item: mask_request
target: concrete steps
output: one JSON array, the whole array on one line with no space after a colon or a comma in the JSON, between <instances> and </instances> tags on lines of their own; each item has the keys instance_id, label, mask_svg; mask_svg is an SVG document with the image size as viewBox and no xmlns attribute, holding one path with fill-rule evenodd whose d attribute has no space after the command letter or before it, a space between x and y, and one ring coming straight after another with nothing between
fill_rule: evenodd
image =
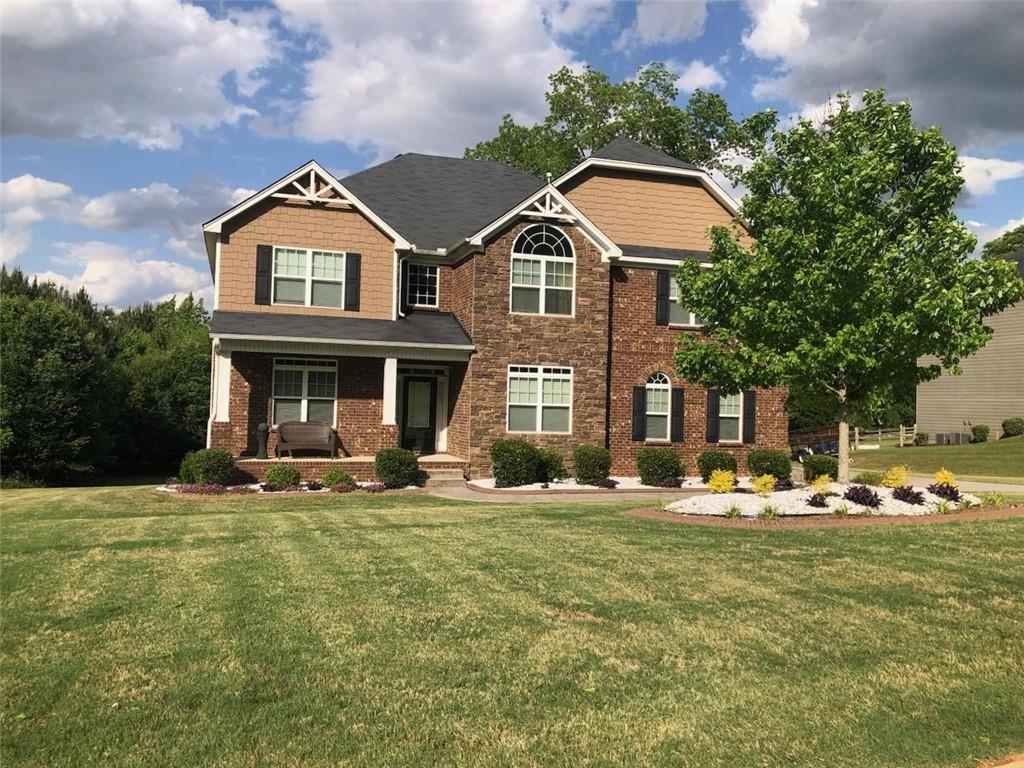
<instances>
[{"instance_id":1,"label":"concrete steps","mask_svg":"<svg viewBox=\"0 0 1024 768\"><path fill-rule=\"evenodd\" d=\"M436 469L427 469L427 478L424 487L431 488L440 488L463 487L465 483L464 473L462 469L447 468L443 469L440 468Z\"/></svg>"}]
</instances>

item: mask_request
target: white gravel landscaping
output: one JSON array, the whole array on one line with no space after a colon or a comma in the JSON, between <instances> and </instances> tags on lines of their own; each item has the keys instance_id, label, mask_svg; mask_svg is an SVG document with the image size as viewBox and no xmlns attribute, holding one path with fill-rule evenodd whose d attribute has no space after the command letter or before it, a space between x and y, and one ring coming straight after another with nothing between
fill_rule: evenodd
<instances>
[{"instance_id":1,"label":"white gravel landscaping","mask_svg":"<svg viewBox=\"0 0 1024 768\"><path fill-rule=\"evenodd\" d=\"M825 497L826 506L821 508L809 506L807 502L816 491L809 486L787 491L780 491L764 496L747 493L710 494L691 497L671 503L665 507L666 511L688 515L735 516L735 509L739 509L739 516L745 518L757 518L762 516L766 506L771 506L778 517L791 516L831 515L845 511L847 515L918 516L940 513L940 506L945 500L920 487L913 488L923 493L924 504L914 505L893 499L892 489L881 487L871 487L881 500L880 507L872 508L855 504L843 498L846 491L851 485L831 483L831 495ZM945 502L948 506L947 511L955 511L966 506L978 506L981 500L971 494L961 493L961 502Z\"/></svg>"},{"instance_id":2,"label":"white gravel landscaping","mask_svg":"<svg viewBox=\"0 0 1024 768\"><path fill-rule=\"evenodd\" d=\"M617 482L616 490L649 490L656 489L670 493L674 491L692 489L706 489L699 476L685 478L680 488L666 488L641 484L639 477L613 476L609 478ZM539 491L554 492L572 490L600 491L605 489L597 486L580 484L571 478L551 482L547 484L537 483L512 487L505 487L497 490L513 492L520 491ZM468 481L468 485L483 489L492 490L497 488L494 478L482 478ZM739 478L740 486L749 485L749 478Z\"/></svg>"}]
</instances>

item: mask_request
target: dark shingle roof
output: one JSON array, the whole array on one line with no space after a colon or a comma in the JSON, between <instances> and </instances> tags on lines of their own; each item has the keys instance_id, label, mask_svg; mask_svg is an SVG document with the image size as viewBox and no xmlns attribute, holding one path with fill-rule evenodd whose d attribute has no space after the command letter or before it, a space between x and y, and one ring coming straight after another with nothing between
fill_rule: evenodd
<instances>
[{"instance_id":1,"label":"dark shingle roof","mask_svg":"<svg viewBox=\"0 0 1024 768\"><path fill-rule=\"evenodd\" d=\"M698 167L672 157L660 151L651 148L624 136L620 136L613 140L604 147L593 152L590 157L653 165L658 165L689 170L703 170Z\"/></svg>"},{"instance_id":2,"label":"dark shingle roof","mask_svg":"<svg viewBox=\"0 0 1024 768\"><path fill-rule=\"evenodd\" d=\"M408 153L342 179L342 183L409 242L423 249L447 248L463 238L469 237L507 212L542 186L543 182L519 170L495 161L464 159Z\"/></svg>"},{"instance_id":3,"label":"dark shingle roof","mask_svg":"<svg viewBox=\"0 0 1024 768\"><path fill-rule=\"evenodd\" d=\"M619 246L624 256L636 258L674 260L690 259L705 262L710 259L708 251L636 245L624 245Z\"/></svg>"},{"instance_id":4,"label":"dark shingle roof","mask_svg":"<svg viewBox=\"0 0 1024 768\"><path fill-rule=\"evenodd\" d=\"M421 345L425 344L470 347L473 343L451 313L433 312L416 312L396 321L391 320L274 313L213 311L210 328L212 336L229 335L297 338L326 341Z\"/></svg>"}]
</instances>

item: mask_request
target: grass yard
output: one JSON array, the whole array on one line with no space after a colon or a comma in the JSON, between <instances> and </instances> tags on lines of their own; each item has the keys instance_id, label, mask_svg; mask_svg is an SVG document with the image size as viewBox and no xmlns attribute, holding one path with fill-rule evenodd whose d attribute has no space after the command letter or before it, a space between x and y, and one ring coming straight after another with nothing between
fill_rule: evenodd
<instances>
[{"instance_id":1,"label":"grass yard","mask_svg":"<svg viewBox=\"0 0 1024 768\"><path fill-rule=\"evenodd\" d=\"M970 766L1024 749L1024 519L830 531L747 531L677 525L627 518L622 505L470 505L411 495L180 499L125 487L2 492L2 764L10 766L167 765L268 766L528 766Z\"/></svg>"},{"instance_id":2,"label":"grass yard","mask_svg":"<svg viewBox=\"0 0 1024 768\"><path fill-rule=\"evenodd\" d=\"M965 479L998 481L1024 484L1024 436L975 444L944 446L883 447L875 450L860 450L852 456L852 466L856 469L884 470L896 464L906 464L913 473L932 474L941 468L946 467Z\"/></svg>"}]
</instances>

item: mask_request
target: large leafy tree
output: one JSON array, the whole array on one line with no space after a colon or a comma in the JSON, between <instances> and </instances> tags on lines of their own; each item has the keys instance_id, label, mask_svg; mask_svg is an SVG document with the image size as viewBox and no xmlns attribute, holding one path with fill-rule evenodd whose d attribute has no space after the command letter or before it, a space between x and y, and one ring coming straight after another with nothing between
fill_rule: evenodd
<instances>
[{"instance_id":1,"label":"large leafy tree","mask_svg":"<svg viewBox=\"0 0 1024 768\"><path fill-rule=\"evenodd\" d=\"M675 84L678 76L658 61L640 69L635 77L614 84L606 74L588 67L577 73L564 67L550 76L550 88L546 95L550 112L543 122L528 127L518 124L506 114L495 137L466 150L465 157L472 159L492 159L511 165L537 176L561 174L619 135L624 135L680 159L705 167L731 172L738 169L727 161L732 151L746 144L751 132L758 133L766 118L762 112L741 123L734 120L725 101L718 95L697 90L684 108L675 104L678 94Z\"/></svg>"},{"instance_id":2,"label":"large leafy tree","mask_svg":"<svg viewBox=\"0 0 1024 768\"><path fill-rule=\"evenodd\" d=\"M775 128L760 146L750 147L753 163L740 179L750 192L744 197L741 214L751 239L731 228L713 228L709 271L690 261L679 269L680 300L707 320L703 335L681 337L675 363L681 376L732 393L751 386L800 385L831 393L840 425L840 475L846 481L849 475L848 423L851 409L886 399L894 389L933 379L945 368L957 372L960 360L981 348L992 335L982 320L1024 297L1024 284L1007 261L970 259L976 241L951 211L963 183L956 152L936 128L917 129L908 103L889 103L881 91L868 91L858 108L845 96L838 98L838 109L819 125L803 120L788 130Z\"/></svg>"},{"instance_id":3,"label":"large leafy tree","mask_svg":"<svg viewBox=\"0 0 1024 768\"><path fill-rule=\"evenodd\" d=\"M985 243L982 249L982 258L1003 258L1024 249L1024 225L1021 225Z\"/></svg>"}]
</instances>

